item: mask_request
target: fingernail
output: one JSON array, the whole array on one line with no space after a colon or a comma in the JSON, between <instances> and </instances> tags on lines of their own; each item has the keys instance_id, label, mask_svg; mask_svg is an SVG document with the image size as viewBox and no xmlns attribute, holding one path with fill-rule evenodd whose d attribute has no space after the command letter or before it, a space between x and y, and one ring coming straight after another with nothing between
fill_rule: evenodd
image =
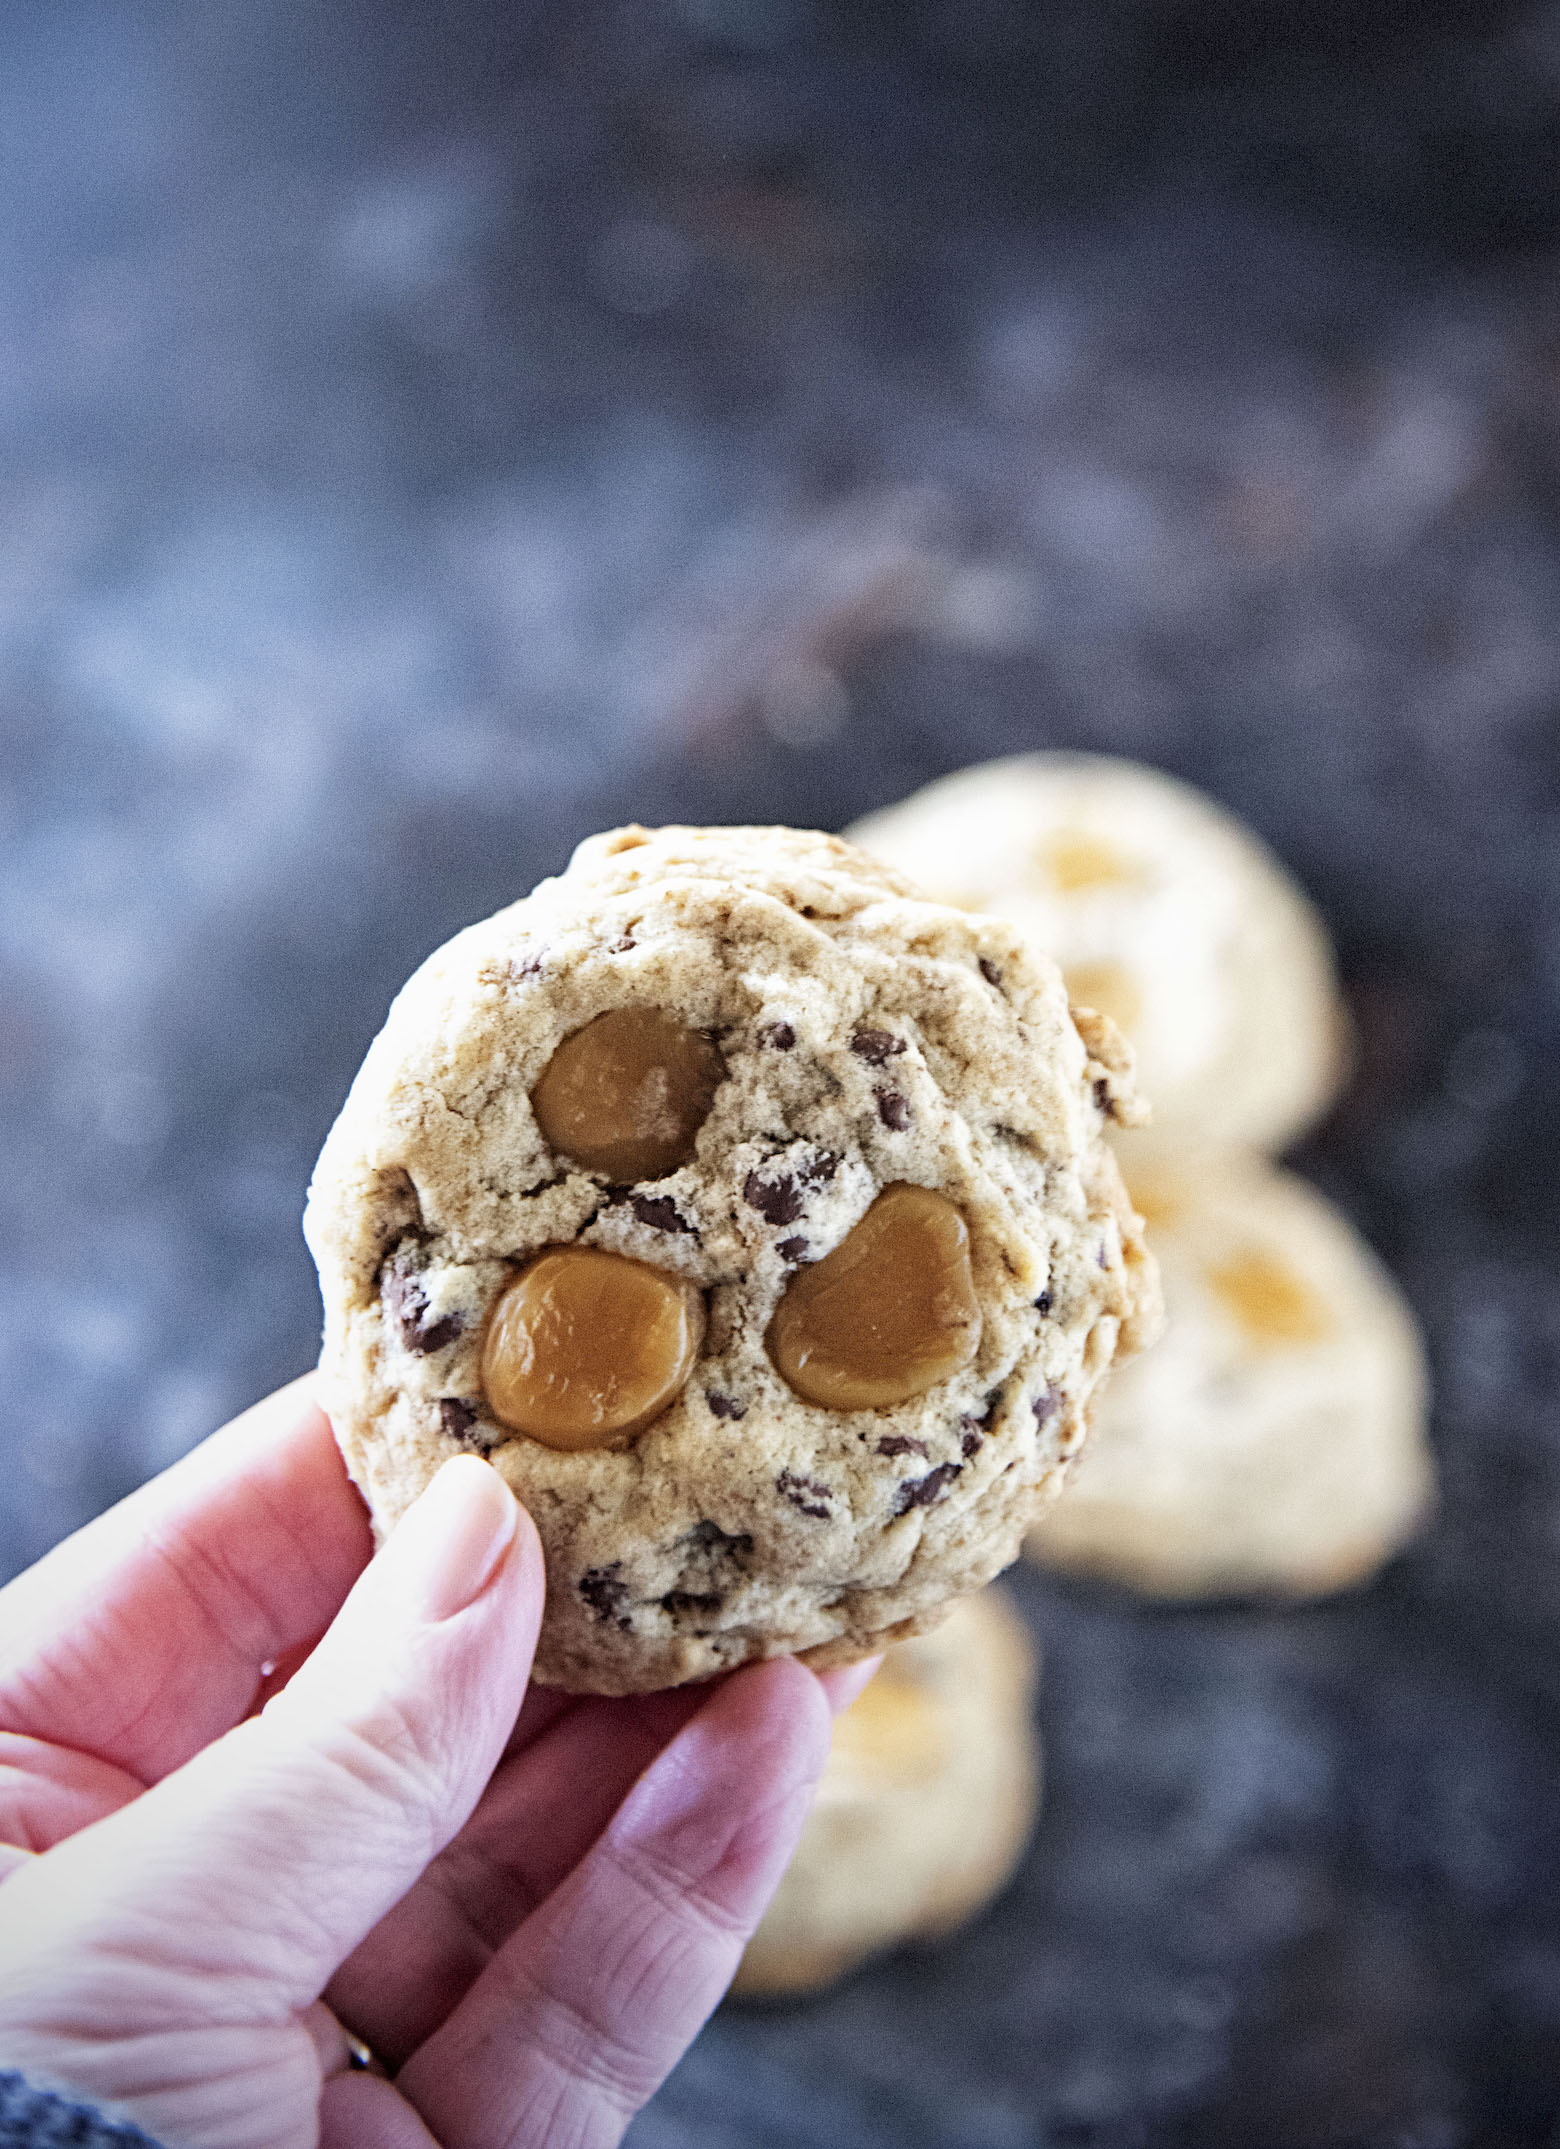
<instances>
[{"instance_id":1,"label":"fingernail","mask_svg":"<svg viewBox=\"0 0 1560 2149\"><path fill-rule=\"evenodd\" d=\"M844 1713L863 1692L881 1665L884 1658L879 1654L856 1664L818 1675L833 1714L836 1718Z\"/></svg>"},{"instance_id":2,"label":"fingernail","mask_svg":"<svg viewBox=\"0 0 1560 2149\"><path fill-rule=\"evenodd\" d=\"M482 1594L516 1537L519 1509L512 1493L492 1467L473 1455L448 1460L396 1527L380 1557L401 1568L423 1619L436 1623L454 1616Z\"/></svg>"}]
</instances>

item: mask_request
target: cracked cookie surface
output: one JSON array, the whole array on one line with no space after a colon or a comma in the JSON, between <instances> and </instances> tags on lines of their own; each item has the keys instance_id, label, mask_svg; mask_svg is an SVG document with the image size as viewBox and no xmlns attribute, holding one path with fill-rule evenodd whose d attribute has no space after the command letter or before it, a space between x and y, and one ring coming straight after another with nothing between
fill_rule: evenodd
<instances>
[{"instance_id":1,"label":"cracked cookie surface","mask_svg":"<svg viewBox=\"0 0 1560 2149\"><path fill-rule=\"evenodd\" d=\"M566 873L437 950L398 997L319 1159L305 1223L325 1297L322 1390L348 1462L383 1535L448 1456L470 1447L488 1455L537 1521L550 1580L536 1676L574 1691L629 1692L673 1685L776 1653L844 1663L921 1629L1003 1567L1058 1486L1109 1362L1154 1326L1158 1285L1103 1130L1135 1115L1127 1059L1109 1025L1072 1016L1059 973L1009 926L922 900L906 882L838 839L783 829L623 829L582 843ZM592 1249L700 1304L689 1374L651 1423L637 1422L596 1367L597 1444L555 1446L549 1418L521 1431L493 1407L490 1326L540 1255ZM962 1219L972 1301L851 1242L840 1273L862 1296L860 1333L881 1355L903 1284L914 1284L946 1325L914 1394L834 1384L835 1407L806 1398L779 1371L770 1336L789 1287L842 1247L876 1205L907 1186L937 1197ZM700 1037L697 1108L669 1080L657 1025L669 1021ZM542 1094L545 1136L533 1098L561 1047L607 1017L606 1050L585 1081L576 1041ZM951 1234L929 1229L906 1260L953 1259ZM835 1290L823 1348L851 1351ZM546 1408L574 1409L578 1391L553 1381ZM627 1184L608 1175L622 1157L653 1175ZM611 1137L592 1149L580 1113Z\"/></svg>"}]
</instances>

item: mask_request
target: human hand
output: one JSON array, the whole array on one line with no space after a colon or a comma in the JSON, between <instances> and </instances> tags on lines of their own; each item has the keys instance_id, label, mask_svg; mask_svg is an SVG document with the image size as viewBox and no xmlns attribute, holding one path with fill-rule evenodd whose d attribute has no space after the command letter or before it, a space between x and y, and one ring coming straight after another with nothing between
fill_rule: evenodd
<instances>
[{"instance_id":1,"label":"human hand","mask_svg":"<svg viewBox=\"0 0 1560 2149\"><path fill-rule=\"evenodd\" d=\"M796 1842L827 1747L829 1711L861 1688L867 1669L817 1678L787 1659L751 1667L716 1685L616 1701L526 1689L544 1593L535 1528L492 1469L471 1456L448 1464L373 1561L367 1519L305 1380L259 1405L0 1592L0 2065L119 2106L171 2149L483 2149L613 2145L715 2006ZM351 2072L344 2023L395 2073Z\"/></svg>"}]
</instances>

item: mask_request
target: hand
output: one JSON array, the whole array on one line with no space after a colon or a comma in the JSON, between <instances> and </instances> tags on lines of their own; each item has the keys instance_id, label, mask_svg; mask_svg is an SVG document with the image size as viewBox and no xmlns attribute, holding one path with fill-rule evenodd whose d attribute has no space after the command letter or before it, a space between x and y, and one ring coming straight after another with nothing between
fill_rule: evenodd
<instances>
[{"instance_id":1,"label":"hand","mask_svg":"<svg viewBox=\"0 0 1560 2149\"><path fill-rule=\"evenodd\" d=\"M124 2107L149 2134L179 2149L484 2149L613 2145L715 2006L796 1842L827 1747L829 1712L864 1684L865 1669L818 1679L788 1659L754 1666L716 1685L615 1701L526 1689L545 1588L540 1547L531 1522L489 1466L470 1456L448 1463L373 1561L367 1519L306 1381L262 1403L0 1592L0 2064ZM345 2025L395 2076L350 2071Z\"/></svg>"}]
</instances>

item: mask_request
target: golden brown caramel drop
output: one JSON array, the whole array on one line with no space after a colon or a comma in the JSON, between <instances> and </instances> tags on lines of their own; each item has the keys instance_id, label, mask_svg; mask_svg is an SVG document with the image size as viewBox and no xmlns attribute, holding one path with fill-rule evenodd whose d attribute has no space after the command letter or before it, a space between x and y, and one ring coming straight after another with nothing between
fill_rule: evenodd
<instances>
[{"instance_id":1,"label":"golden brown caramel drop","mask_svg":"<svg viewBox=\"0 0 1560 2149\"><path fill-rule=\"evenodd\" d=\"M796 1273L775 1311L766 1341L771 1359L787 1383L807 1401L844 1411L884 1407L908 1400L939 1384L970 1362L978 1346L981 1318L971 1270L968 1229L958 1208L939 1193L899 1181L885 1189L838 1247L821 1261Z\"/></svg>"},{"instance_id":2,"label":"golden brown caramel drop","mask_svg":"<svg viewBox=\"0 0 1560 2149\"><path fill-rule=\"evenodd\" d=\"M1075 894L1106 886L1136 884L1142 877L1137 865L1103 839L1083 829L1063 829L1044 841L1038 863L1058 893Z\"/></svg>"},{"instance_id":3,"label":"golden brown caramel drop","mask_svg":"<svg viewBox=\"0 0 1560 2149\"><path fill-rule=\"evenodd\" d=\"M517 1274L495 1302L483 1343L482 1376L489 1404L504 1423L551 1448L570 1451L621 1444L643 1430L675 1401L695 1363L703 1333L703 1302L695 1287L638 1261L593 1247L568 1246L544 1252Z\"/></svg>"},{"instance_id":4,"label":"golden brown caramel drop","mask_svg":"<svg viewBox=\"0 0 1560 2149\"><path fill-rule=\"evenodd\" d=\"M1092 1009L1109 1017L1124 1032L1130 1033L1141 1012L1142 998L1137 983L1129 971L1119 963L1102 962L1072 966L1066 970L1065 977L1069 998L1073 1005Z\"/></svg>"},{"instance_id":5,"label":"golden brown caramel drop","mask_svg":"<svg viewBox=\"0 0 1560 2149\"><path fill-rule=\"evenodd\" d=\"M1332 1331L1333 1323L1327 1308L1287 1266L1267 1254L1252 1249L1234 1261L1209 1269L1206 1278L1221 1301L1252 1340L1262 1346L1322 1342Z\"/></svg>"},{"instance_id":6,"label":"golden brown caramel drop","mask_svg":"<svg viewBox=\"0 0 1560 2149\"><path fill-rule=\"evenodd\" d=\"M724 1070L713 1040L657 1008L631 1007L605 1012L564 1040L555 1051L530 1096L542 1134L554 1152L622 1184L661 1177L688 1161Z\"/></svg>"},{"instance_id":7,"label":"golden brown caramel drop","mask_svg":"<svg viewBox=\"0 0 1560 2149\"><path fill-rule=\"evenodd\" d=\"M844 1764L862 1777L897 1782L913 1782L935 1776L946 1763L948 1744L948 1712L924 1684L890 1656L874 1679L836 1722L833 1741L835 1764Z\"/></svg>"}]
</instances>

